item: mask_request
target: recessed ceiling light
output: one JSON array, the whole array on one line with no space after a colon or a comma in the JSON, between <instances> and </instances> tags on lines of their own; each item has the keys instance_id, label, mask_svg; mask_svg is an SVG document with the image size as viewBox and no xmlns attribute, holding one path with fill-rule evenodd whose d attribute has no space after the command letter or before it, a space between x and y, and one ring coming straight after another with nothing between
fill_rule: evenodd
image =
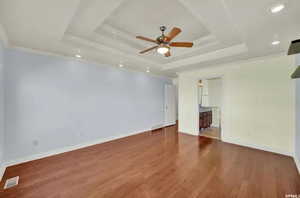
<instances>
[{"instance_id":1,"label":"recessed ceiling light","mask_svg":"<svg viewBox=\"0 0 300 198\"><path fill-rule=\"evenodd\" d=\"M75 57L80 58L81 58L81 55L80 54L76 54Z\"/></svg>"},{"instance_id":2,"label":"recessed ceiling light","mask_svg":"<svg viewBox=\"0 0 300 198\"><path fill-rule=\"evenodd\" d=\"M276 45L280 44L280 41L276 40L277 41L273 41L272 44L272 45Z\"/></svg>"},{"instance_id":3,"label":"recessed ceiling light","mask_svg":"<svg viewBox=\"0 0 300 198\"><path fill-rule=\"evenodd\" d=\"M149 73L150 71L149 67L148 66L146 72Z\"/></svg>"},{"instance_id":4,"label":"recessed ceiling light","mask_svg":"<svg viewBox=\"0 0 300 198\"><path fill-rule=\"evenodd\" d=\"M271 12L274 13L275 13L279 12L285 8L285 5L283 4L280 4L276 5L271 8Z\"/></svg>"},{"instance_id":5,"label":"recessed ceiling light","mask_svg":"<svg viewBox=\"0 0 300 198\"><path fill-rule=\"evenodd\" d=\"M123 64L119 64L119 66L121 69L124 65Z\"/></svg>"}]
</instances>

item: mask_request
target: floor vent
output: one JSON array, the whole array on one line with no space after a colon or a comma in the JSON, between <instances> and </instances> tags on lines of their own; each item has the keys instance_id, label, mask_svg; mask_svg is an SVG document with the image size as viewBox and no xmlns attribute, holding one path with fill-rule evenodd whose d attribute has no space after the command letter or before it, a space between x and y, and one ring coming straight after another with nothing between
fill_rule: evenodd
<instances>
[{"instance_id":1,"label":"floor vent","mask_svg":"<svg viewBox=\"0 0 300 198\"><path fill-rule=\"evenodd\" d=\"M17 176L6 180L4 187L4 189L7 189L18 185L19 180L19 176Z\"/></svg>"}]
</instances>

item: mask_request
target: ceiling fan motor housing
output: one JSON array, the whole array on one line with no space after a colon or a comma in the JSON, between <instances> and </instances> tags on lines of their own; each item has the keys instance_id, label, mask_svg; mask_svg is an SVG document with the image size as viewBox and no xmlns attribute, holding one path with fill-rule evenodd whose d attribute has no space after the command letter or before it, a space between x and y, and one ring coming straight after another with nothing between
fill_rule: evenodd
<instances>
[{"instance_id":1,"label":"ceiling fan motor housing","mask_svg":"<svg viewBox=\"0 0 300 198\"><path fill-rule=\"evenodd\" d=\"M156 38L158 39L156 39L159 44L167 44L169 43L165 41L167 40L165 34L164 36L164 31L167 29L166 26L160 26L160 30L162 31L162 35L158 37Z\"/></svg>"},{"instance_id":2,"label":"ceiling fan motor housing","mask_svg":"<svg viewBox=\"0 0 300 198\"><path fill-rule=\"evenodd\" d=\"M158 39L156 39L159 44L168 44L168 42L166 42L166 36L162 35L158 37L156 38Z\"/></svg>"}]
</instances>

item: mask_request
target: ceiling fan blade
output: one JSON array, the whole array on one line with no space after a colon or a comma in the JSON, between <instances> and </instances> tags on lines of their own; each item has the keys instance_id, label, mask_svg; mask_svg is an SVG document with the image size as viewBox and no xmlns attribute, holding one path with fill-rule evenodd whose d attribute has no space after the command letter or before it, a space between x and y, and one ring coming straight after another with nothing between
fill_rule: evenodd
<instances>
[{"instance_id":1,"label":"ceiling fan blade","mask_svg":"<svg viewBox=\"0 0 300 198\"><path fill-rule=\"evenodd\" d=\"M156 40L145 37L141 36L136 36L137 39L141 39L142 40L151 42L156 43L158 42Z\"/></svg>"},{"instance_id":2,"label":"ceiling fan blade","mask_svg":"<svg viewBox=\"0 0 300 198\"><path fill-rule=\"evenodd\" d=\"M168 45L174 47L192 47L193 45L193 43L189 42L172 42Z\"/></svg>"},{"instance_id":3,"label":"ceiling fan blade","mask_svg":"<svg viewBox=\"0 0 300 198\"><path fill-rule=\"evenodd\" d=\"M169 35L166 35L168 43L170 41L178 35L181 31L181 29L176 27L175 27L167 34Z\"/></svg>"},{"instance_id":4,"label":"ceiling fan blade","mask_svg":"<svg viewBox=\"0 0 300 198\"><path fill-rule=\"evenodd\" d=\"M171 56L171 55L170 51L169 51L163 55L165 55L165 57L167 57Z\"/></svg>"},{"instance_id":5,"label":"ceiling fan blade","mask_svg":"<svg viewBox=\"0 0 300 198\"><path fill-rule=\"evenodd\" d=\"M144 53L152 50L158 48L158 46L154 46L154 47L149 48L139 52L141 54L143 54Z\"/></svg>"}]
</instances>

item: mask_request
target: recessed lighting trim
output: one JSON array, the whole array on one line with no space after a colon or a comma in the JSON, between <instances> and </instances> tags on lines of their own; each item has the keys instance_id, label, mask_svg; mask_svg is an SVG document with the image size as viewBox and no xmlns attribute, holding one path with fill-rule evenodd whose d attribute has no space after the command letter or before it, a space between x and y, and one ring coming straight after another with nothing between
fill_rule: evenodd
<instances>
[{"instance_id":1,"label":"recessed lighting trim","mask_svg":"<svg viewBox=\"0 0 300 198\"><path fill-rule=\"evenodd\" d=\"M119 64L120 69L121 68L125 66L123 64Z\"/></svg>"},{"instance_id":2,"label":"recessed lighting trim","mask_svg":"<svg viewBox=\"0 0 300 198\"><path fill-rule=\"evenodd\" d=\"M277 41L273 41L272 44L272 45L276 45L280 44L280 41L276 40Z\"/></svg>"},{"instance_id":3,"label":"recessed lighting trim","mask_svg":"<svg viewBox=\"0 0 300 198\"><path fill-rule=\"evenodd\" d=\"M76 54L75 56L76 58L80 58L83 57L79 54Z\"/></svg>"},{"instance_id":4,"label":"recessed lighting trim","mask_svg":"<svg viewBox=\"0 0 300 198\"><path fill-rule=\"evenodd\" d=\"M280 4L276 5L271 8L271 12L273 13L277 13L281 11L285 8L285 5L283 4Z\"/></svg>"},{"instance_id":5,"label":"recessed lighting trim","mask_svg":"<svg viewBox=\"0 0 300 198\"><path fill-rule=\"evenodd\" d=\"M148 66L146 72L149 73L150 72L150 68Z\"/></svg>"}]
</instances>

